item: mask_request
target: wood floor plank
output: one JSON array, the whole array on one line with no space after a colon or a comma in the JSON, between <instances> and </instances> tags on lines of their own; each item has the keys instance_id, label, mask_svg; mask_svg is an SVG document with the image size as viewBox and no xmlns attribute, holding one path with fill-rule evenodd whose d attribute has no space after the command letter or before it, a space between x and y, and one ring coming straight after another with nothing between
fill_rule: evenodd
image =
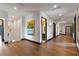
<instances>
[{"instance_id":1,"label":"wood floor plank","mask_svg":"<svg viewBox=\"0 0 79 59\"><path fill-rule=\"evenodd\" d=\"M26 40L16 42L7 44L1 43L0 44L0 55L3 56L79 56L79 54L77 48L75 46L71 45L74 44L73 39L69 36L61 35L57 37L52 39L47 42L40 45ZM71 43L72 43L72 44L68 44ZM69 45L71 46L68 46Z\"/></svg>"}]
</instances>

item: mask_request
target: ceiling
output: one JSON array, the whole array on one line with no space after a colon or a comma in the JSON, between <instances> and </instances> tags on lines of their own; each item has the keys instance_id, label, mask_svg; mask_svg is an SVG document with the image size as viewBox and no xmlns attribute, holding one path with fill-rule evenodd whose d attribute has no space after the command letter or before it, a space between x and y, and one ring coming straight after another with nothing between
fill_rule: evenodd
<instances>
[{"instance_id":1,"label":"ceiling","mask_svg":"<svg viewBox=\"0 0 79 59\"><path fill-rule=\"evenodd\" d=\"M58 21L62 20L67 17L72 16L73 16L78 6L78 4L74 3L0 3L0 10L4 10L3 11L16 13L16 12L20 13L24 13L28 11L41 11L48 15L50 18L56 20L54 21ZM16 11L12 8L15 7L17 8ZM58 7L56 8L52 7L55 5ZM61 16L58 15L61 14Z\"/></svg>"},{"instance_id":2,"label":"ceiling","mask_svg":"<svg viewBox=\"0 0 79 59\"><path fill-rule=\"evenodd\" d=\"M50 9L47 11L42 11L45 13L52 19L58 22L59 21L63 21L68 19L69 20L68 18L70 17L74 17L76 10L77 12L78 4L72 3L60 3L62 4L55 4L60 7L58 8L54 8ZM62 14L61 15L61 16L58 15ZM71 19L70 18L70 20L71 20ZM73 19L72 18L72 20L73 20Z\"/></svg>"}]
</instances>

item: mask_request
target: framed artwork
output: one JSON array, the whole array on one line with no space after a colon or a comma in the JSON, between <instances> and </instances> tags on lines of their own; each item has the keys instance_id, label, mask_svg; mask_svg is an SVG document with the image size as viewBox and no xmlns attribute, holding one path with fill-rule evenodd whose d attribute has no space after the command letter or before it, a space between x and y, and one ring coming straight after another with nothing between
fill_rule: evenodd
<instances>
[{"instance_id":1,"label":"framed artwork","mask_svg":"<svg viewBox=\"0 0 79 59\"><path fill-rule=\"evenodd\" d=\"M34 19L31 19L27 21L26 24L27 30L26 28L27 32L27 35L34 35L34 33L35 23Z\"/></svg>"}]
</instances>

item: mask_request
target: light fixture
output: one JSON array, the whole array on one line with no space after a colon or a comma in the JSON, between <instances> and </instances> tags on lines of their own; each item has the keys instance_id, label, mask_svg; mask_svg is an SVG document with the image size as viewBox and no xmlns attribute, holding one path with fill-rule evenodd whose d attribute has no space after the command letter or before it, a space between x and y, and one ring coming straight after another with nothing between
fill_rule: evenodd
<instances>
[{"instance_id":1,"label":"light fixture","mask_svg":"<svg viewBox=\"0 0 79 59\"><path fill-rule=\"evenodd\" d=\"M14 7L12 8L15 10L18 8Z\"/></svg>"},{"instance_id":2,"label":"light fixture","mask_svg":"<svg viewBox=\"0 0 79 59\"><path fill-rule=\"evenodd\" d=\"M44 17L42 20L45 21Z\"/></svg>"},{"instance_id":3,"label":"light fixture","mask_svg":"<svg viewBox=\"0 0 79 59\"><path fill-rule=\"evenodd\" d=\"M50 21L49 25L51 26L52 24Z\"/></svg>"},{"instance_id":4,"label":"light fixture","mask_svg":"<svg viewBox=\"0 0 79 59\"><path fill-rule=\"evenodd\" d=\"M53 8L57 8L57 5L54 5Z\"/></svg>"},{"instance_id":5,"label":"light fixture","mask_svg":"<svg viewBox=\"0 0 79 59\"><path fill-rule=\"evenodd\" d=\"M12 40L12 42L15 42L15 40Z\"/></svg>"},{"instance_id":6,"label":"light fixture","mask_svg":"<svg viewBox=\"0 0 79 59\"><path fill-rule=\"evenodd\" d=\"M11 17L14 18L14 16Z\"/></svg>"},{"instance_id":7,"label":"light fixture","mask_svg":"<svg viewBox=\"0 0 79 59\"><path fill-rule=\"evenodd\" d=\"M59 16L62 16L62 14L59 14Z\"/></svg>"},{"instance_id":8,"label":"light fixture","mask_svg":"<svg viewBox=\"0 0 79 59\"><path fill-rule=\"evenodd\" d=\"M44 43L45 43L45 40L41 41Z\"/></svg>"}]
</instances>

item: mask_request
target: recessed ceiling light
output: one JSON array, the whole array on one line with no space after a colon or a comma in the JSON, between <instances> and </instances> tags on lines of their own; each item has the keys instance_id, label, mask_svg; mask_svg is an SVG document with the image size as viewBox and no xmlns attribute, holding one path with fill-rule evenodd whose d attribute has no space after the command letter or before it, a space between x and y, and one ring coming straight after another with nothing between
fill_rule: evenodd
<instances>
[{"instance_id":1,"label":"recessed ceiling light","mask_svg":"<svg viewBox=\"0 0 79 59\"><path fill-rule=\"evenodd\" d=\"M14 16L11 17L14 18Z\"/></svg>"},{"instance_id":2,"label":"recessed ceiling light","mask_svg":"<svg viewBox=\"0 0 79 59\"><path fill-rule=\"evenodd\" d=\"M57 5L54 5L53 8L57 8Z\"/></svg>"},{"instance_id":3,"label":"recessed ceiling light","mask_svg":"<svg viewBox=\"0 0 79 59\"><path fill-rule=\"evenodd\" d=\"M50 25L52 25L51 21L49 24Z\"/></svg>"},{"instance_id":4,"label":"recessed ceiling light","mask_svg":"<svg viewBox=\"0 0 79 59\"><path fill-rule=\"evenodd\" d=\"M59 14L59 16L62 16L62 14Z\"/></svg>"},{"instance_id":5,"label":"recessed ceiling light","mask_svg":"<svg viewBox=\"0 0 79 59\"><path fill-rule=\"evenodd\" d=\"M44 17L42 20L45 21Z\"/></svg>"},{"instance_id":6,"label":"recessed ceiling light","mask_svg":"<svg viewBox=\"0 0 79 59\"><path fill-rule=\"evenodd\" d=\"M14 7L12 8L15 10L18 8Z\"/></svg>"},{"instance_id":7,"label":"recessed ceiling light","mask_svg":"<svg viewBox=\"0 0 79 59\"><path fill-rule=\"evenodd\" d=\"M12 42L15 42L15 40L12 40Z\"/></svg>"}]
</instances>

